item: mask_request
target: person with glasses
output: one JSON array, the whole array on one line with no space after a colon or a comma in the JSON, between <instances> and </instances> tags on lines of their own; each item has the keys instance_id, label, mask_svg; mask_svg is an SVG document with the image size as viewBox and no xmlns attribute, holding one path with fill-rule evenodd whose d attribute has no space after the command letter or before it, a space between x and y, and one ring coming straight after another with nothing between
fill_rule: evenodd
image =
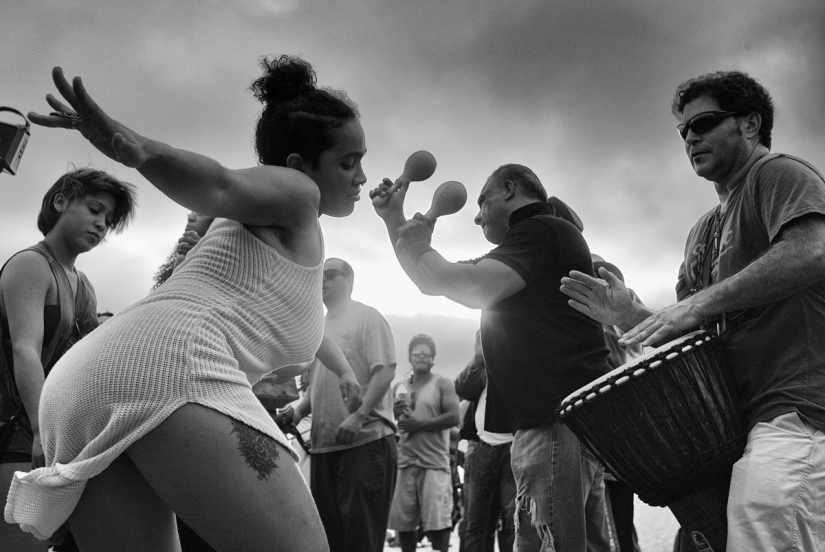
<instances>
[{"instance_id":1,"label":"person with glasses","mask_svg":"<svg viewBox=\"0 0 825 552\"><path fill-rule=\"evenodd\" d=\"M408 348L411 373L393 387L393 393L396 398L393 407L399 429L397 482L390 513L389 527L397 532L402 552L414 552L417 548L419 527L427 534L435 551L447 552L452 529L453 497L450 445L450 429L458 426L460 422L458 397L451 380L432 372L436 348L433 338L425 334L417 334L411 339ZM407 391L398 392L402 383Z\"/></svg>"},{"instance_id":2,"label":"person with glasses","mask_svg":"<svg viewBox=\"0 0 825 552\"><path fill-rule=\"evenodd\" d=\"M324 335L321 287L325 251L319 216L345 217L352 213L366 179L361 163L367 147L357 108L344 92L318 87L314 68L302 59L285 55L259 59L262 73L249 88L263 105L254 136L259 166L231 170L210 158L145 137L110 117L91 97L79 76L69 82L59 67L52 71L53 82L66 103L48 94L51 115L29 114L33 124L78 131L98 151L138 172L172 200L193 211L217 219L169 279L147 297L121 311L63 355L46 380L39 406L46 466L27 473L16 472L5 508L5 519L44 539L67 520L83 552L120 548L161 552L180 550L175 514L217 550L282 550L315 552L328 550L323 526L288 441L252 390L252 384L275 369L310 361L316 354L341 377L342 395L351 410L360 406L361 388L338 346Z\"/></svg>"},{"instance_id":3,"label":"person with glasses","mask_svg":"<svg viewBox=\"0 0 825 552\"><path fill-rule=\"evenodd\" d=\"M593 275L591 253L572 212L557 200L549 204L547 193L536 174L526 166L508 163L492 171L478 197L479 212L474 221L494 248L481 258L466 262L450 263L430 246L433 228L420 212L407 222L402 209L408 183L402 177L394 182L386 179L370 193L377 213L382 217L401 266L424 295L441 295L470 308L481 309L481 342L487 374L486 431L514 434L510 462L517 487L515 522L515 548L521 552L576 551L605 552L610 549L604 497L603 466L584 448L570 429L555 418L555 410L566 396L609 371L602 326L570 306L558 287L560 279L574 269Z\"/></svg>"},{"instance_id":4,"label":"person with glasses","mask_svg":"<svg viewBox=\"0 0 825 552\"><path fill-rule=\"evenodd\" d=\"M655 312L633 299L619 279L600 269L601 281L576 272L563 280L563 288L574 306L600 320L627 330L619 343L624 346L657 344L701 326L718 327L748 431L745 455L734 464L727 504L727 550L818 550L822 547L825 507L825 341L825 178L810 163L790 155L770 152L775 109L769 92L749 75L737 71L706 74L678 86L671 108L680 123L677 127L690 164L697 175L712 182L720 203L703 216L689 233L676 287L678 302Z\"/></svg>"},{"instance_id":5,"label":"person with glasses","mask_svg":"<svg viewBox=\"0 0 825 552\"><path fill-rule=\"evenodd\" d=\"M396 362L393 335L385 318L375 309L352 299L354 273L350 264L339 258L329 258L324 262L322 294L327 309L324 332L339 345L364 391L363 402L357 410L350 412L340 395L340 378L316 359L311 368L308 392L287 409L294 425L311 412L310 488L324 526L331 551L350 552L381 552L384 548L389 511L396 483L397 460L396 430L390 386L395 377Z\"/></svg>"},{"instance_id":6,"label":"person with glasses","mask_svg":"<svg viewBox=\"0 0 825 552\"><path fill-rule=\"evenodd\" d=\"M0 439L0 496L7 496L14 472L43 467L46 462L39 418L40 398L45 381L57 361L72 345L99 325L95 292L87 277L75 267L77 258L101 244L110 231L121 232L133 216L135 203L134 187L102 171L85 168L71 171L61 176L44 195L36 224L45 237L42 241L13 255L0 270L0 431L5 437ZM16 526L0 522L0 541L3 549L19 551L46 550L49 543L36 539ZM51 542L60 549L67 538L63 529Z\"/></svg>"}]
</instances>

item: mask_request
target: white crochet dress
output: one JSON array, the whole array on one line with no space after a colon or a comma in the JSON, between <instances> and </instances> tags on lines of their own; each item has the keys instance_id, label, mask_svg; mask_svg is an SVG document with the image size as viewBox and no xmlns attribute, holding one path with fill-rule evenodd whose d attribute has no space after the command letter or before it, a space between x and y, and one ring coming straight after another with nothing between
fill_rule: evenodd
<instances>
[{"instance_id":1,"label":"white crochet dress","mask_svg":"<svg viewBox=\"0 0 825 552\"><path fill-rule=\"evenodd\" d=\"M186 402L200 404L230 416L276 439L290 450L286 439L252 392L251 384L278 367L312 360L323 335L321 284L323 261L316 267L303 267L285 259L235 221L217 220L168 281L144 299L116 315L70 349L55 366L46 381L40 403L41 434L48 467L15 474L5 509L5 519L43 539L51 535L72 514L88 480L101 472L120 454Z\"/></svg>"}]
</instances>

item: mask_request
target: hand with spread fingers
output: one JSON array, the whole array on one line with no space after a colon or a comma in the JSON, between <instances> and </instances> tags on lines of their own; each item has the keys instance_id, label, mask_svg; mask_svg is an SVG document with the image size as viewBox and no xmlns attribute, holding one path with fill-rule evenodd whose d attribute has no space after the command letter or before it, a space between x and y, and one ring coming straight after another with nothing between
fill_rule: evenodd
<instances>
[{"instance_id":1,"label":"hand with spread fingers","mask_svg":"<svg viewBox=\"0 0 825 552\"><path fill-rule=\"evenodd\" d=\"M604 324L611 326L615 325L625 329L633 327L650 314L635 294L617 277L605 268L600 268L599 274L600 278L595 278L578 271L571 271L569 276L561 279L561 291L571 299L567 303L575 309Z\"/></svg>"},{"instance_id":2,"label":"hand with spread fingers","mask_svg":"<svg viewBox=\"0 0 825 552\"><path fill-rule=\"evenodd\" d=\"M55 67L52 72L53 80L58 90L68 104L68 106L49 93L46 98L48 103L55 111L46 116L31 112L27 115L32 123L51 128L76 129L103 154L129 167L136 168L141 166L148 157L144 147L144 138L108 116L89 96L80 78L75 76L71 84L66 80L60 67Z\"/></svg>"}]
</instances>

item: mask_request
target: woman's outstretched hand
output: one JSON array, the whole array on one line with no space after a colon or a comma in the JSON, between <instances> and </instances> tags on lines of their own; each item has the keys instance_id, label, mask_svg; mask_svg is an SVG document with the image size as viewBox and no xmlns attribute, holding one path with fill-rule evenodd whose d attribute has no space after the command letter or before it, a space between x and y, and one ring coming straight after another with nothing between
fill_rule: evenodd
<instances>
[{"instance_id":1,"label":"woman's outstretched hand","mask_svg":"<svg viewBox=\"0 0 825 552\"><path fill-rule=\"evenodd\" d=\"M94 146L105 155L129 167L138 168L145 162L148 156L145 147L145 139L110 117L92 100L79 77L75 77L70 85L60 67L55 67L52 72L53 81L61 95L69 105L65 104L49 93L46 98L47 102L56 111L48 115L43 115L31 112L27 115L33 124L53 128L77 129Z\"/></svg>"}]
</instances>

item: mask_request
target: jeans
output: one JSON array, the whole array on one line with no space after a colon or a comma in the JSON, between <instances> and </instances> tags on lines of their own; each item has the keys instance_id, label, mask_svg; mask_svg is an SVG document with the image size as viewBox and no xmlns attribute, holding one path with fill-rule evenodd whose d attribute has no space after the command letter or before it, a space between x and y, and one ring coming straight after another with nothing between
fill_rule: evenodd
<instances>
[{"instance_id":1,"label":"jeans","mask_svg":"<svg viewBox=\"0 0 825 552\"><path fill-rule=\"evenodd\" d=\"M515 481L510 463L510 443L492 446L482 441L469 443L464 462L464 513L465 521L463 533L461 537L461 550L465 552L493 552L496 532L499 520L502 519L502 527L498 534L500 552L512 552L515 538L515 510L516 488Z\"/></svg>"},{"instance_id":2,"label":"jeans","mask_svg":"<svg viewBox=\"0 0 825 552\"><path fill-rule=\"evenodd\" d=\"M390 435L380 439L346 450L311 455L311 491L324 527L331 552L383 552L389 512L395 486L397 471L397 451L395 437Z\"/></svg>"},{"instance_id":3,"label":"jeans","mask_svg":"<svg viewBox=\"0 0 825 552\"><path fill-rule=\"evenodd\" d=\"M751 429L743 457L734 464L727 508L728 526L727 551L746 550L750 552L771 551L819 551L825 549L825 434L804 420L794 411L757 424Z\"/></svg>"},{"instance_id":4,"label":"jeans","mask_svg":"<svg viewBox=\"0 0 825 552\"><path fill-rule=\"evenodd\" d=\"M549 425L517 431L511 449L511 463L517 487L516 541L515 550L519 552L608 552L610 548L607 526L603 467L582 445L568 427L557 421Z\"/></svg>"}]
</instances>

